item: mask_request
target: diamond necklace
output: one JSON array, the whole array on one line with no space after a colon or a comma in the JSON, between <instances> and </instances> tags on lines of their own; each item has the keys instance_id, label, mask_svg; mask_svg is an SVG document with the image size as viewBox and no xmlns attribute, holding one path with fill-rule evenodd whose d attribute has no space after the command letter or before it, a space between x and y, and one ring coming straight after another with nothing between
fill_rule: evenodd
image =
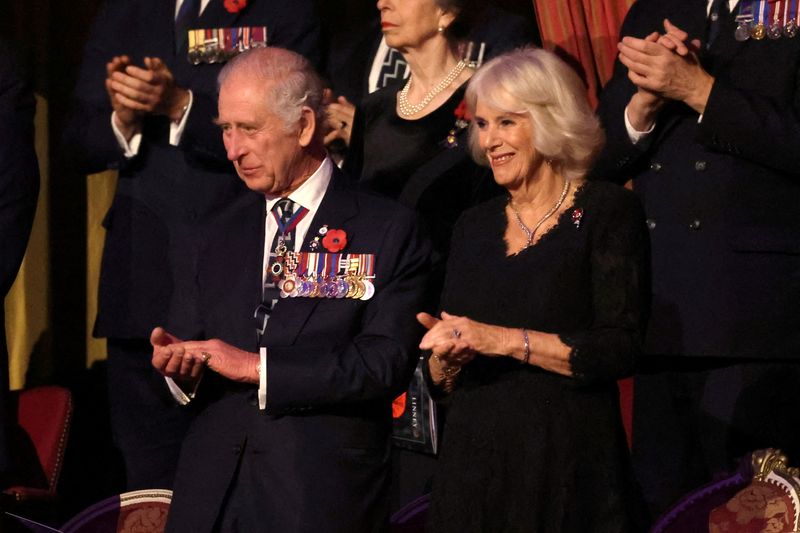
<instances>
[{"instance_id":1,"label":"diamond necklace","mask_svg":"<svg viewBox=\"0 0 800 533\"><path fill-rule=\"evenodd\" d=\"M533 229L529 229L523 222L520 214L514 205L512 200L509 198L509 205L515 216L519 226L527 236L526 248L532 246L534 236L539 227L558 210L565 200L570 184L569 180L565 180L565 183L559 198L553 206L535 225Z\"/></svg>"},{"instance_id":2,"label":"diamond necklace","mask_svg":"<svg viewBox=\"0 0 800 533\"><path fill-rule=\"evenodd\" d=\"M408 93L412 79L411 75L407 82L398 94L398 109L401 115L407 117L415 115L424 109L432 100L436 96L452 84L465 68L467 64L464 60L460 60L444 79L443 79L426 94L418 104L410 104L407 99Z\"/></svg>"}]
</instances>

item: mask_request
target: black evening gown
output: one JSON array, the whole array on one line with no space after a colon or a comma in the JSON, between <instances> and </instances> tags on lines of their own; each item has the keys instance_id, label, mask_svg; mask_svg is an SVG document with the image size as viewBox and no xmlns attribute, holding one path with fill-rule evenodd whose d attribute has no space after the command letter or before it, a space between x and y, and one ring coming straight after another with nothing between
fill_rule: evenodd
<instances>
[{"instance_id":1,"label":"black evening gown","mask_svg":"<svg viewBox=\"0 0 800 533\"><path fill-rule=\"evenodd\" d=\"M643 214L634 195L618 186L592 182L581 186L572 205L536 244L508 257L504 237L507 221L504 210L508 198L499 197L465 212L454 232L441 308L450 313L490 324L556 333L571 349L572 379L505 357L479 356L462 369L455 391L448 397L449 411L432 499L430 525L433 532L457 532L618 533L639 530L635 516L640 507L628 463L628 451L620 415L616 379L630 374L638 354L647 306L647 238Z\"/></svg>"}]
</instances>

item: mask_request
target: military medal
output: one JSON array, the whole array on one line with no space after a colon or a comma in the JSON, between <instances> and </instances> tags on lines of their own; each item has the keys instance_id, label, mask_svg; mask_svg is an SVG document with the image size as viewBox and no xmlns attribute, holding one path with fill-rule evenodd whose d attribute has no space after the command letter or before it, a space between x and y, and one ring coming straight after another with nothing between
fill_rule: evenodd
<instances>
[{"instance_id":1,"label":"military medal","mask_svg":"<svg viewBox=\"0 0 800 533\"><path fill-rule=\"evenodd\" d=\"M753 0L740 0L739 7L739 11L736 17L737 27L735 31L734 36L737 41L745 41L749 39L751 35L753 24Z\"/></svg>"},{"instance_id":2,"label":"military medal","mask_svg":"<svg viewBox=\"0 0 800 533\"><path fill-rule=\"evenodd\" d=\"M365 294L360 298L363 300L369 300L373 296L375 292L375 288L373 283L370 280L366 279L362 281L365 287Z\"/></svg>"},{"instance_id":3,"label":"military medal","mask_svg":"<svg viewBox=\"0 0 800 533\"><path fill-rule=\"evenodd\" d=\"M252 27L209 28L189 30L188 35L189 40L188 59L192 64L225 62L240 53L251 48L262 48L267 46L267 26L262 26Z\"/></svg>"},{"instance_id":4,"label":"military medal","mask_svg":"<svg viewBox=\"0 0 800 533\"><path fill-rule=\"evenodd\" d=\"M339 278L336 282L336 291L335 298L340 299L345 297L349 290L349 285L344 278Z\"/></svg>"},{"instance_id":5,"label":"military medal","mask_svg":"<svg viewBox=\"0 0 800 533\"><path fill-rule=\"evenodd\" d=\"M345 298L367 300L374 296L375 291L374 280L374 254L353 254L306 252L286 252L281 261L282 278L278 283L281 290L281 297L315 297L331 299Z\"/></svg>"},{"instance_id":6,"label":"military medal","mask_svg":"<svg viewBox=\"0 0 800 533\"><path fill-rule=\"evenodd\" d=\"M374 255L370 254L364 254L363 262L363 277L361 280L365 291L360 295L360 299L364 300L368 300L375 294L375 287L371 280L374 276Z\"/></svg>"},{"instance_id":7,"label":"military medal","mask_svg":"<svg viewBox=\"0 0 800 533\"><path fill-rule=\"evenodd\" d=\"M750 38L751 30L750 26L752 22L740 21L735 31L734 36L737 41L745 41Z\"/></svg>"},{"instance_id":8,"label":"military medal","mask_svg":"<svg viewBox=\"0 0 800 533\"><path fill-rule=\"evenodd\" d=\"M780 22L780 5L776 3L773 9L773 15L772 22L767 31L767 37L773 40L781 38L783 34L783 26ZM784 15L785 18L785 12Z\"/></svg>"},{"instance_id":9,"label":"military medal","mask_svg":"<svg viewBox=\"0 0 800 533\"><path fill-rule=\"evenodd\" d=\"M797 0L792 0L786 3L787 6L784 18L785 25L783 31L785 37L792 38L796 36L798 32L797 11Z\"/></svg>"},{"instance_id":10,"label":"military medal","mask_svg":"<svg viewBox=\"0 0 800 533\"><path fill-rule=\"evenodd\" d=\"M766 36L766 28L764 23L765 17L765 9L767 4L767 0L759 0L758 6L755 19L754 24L751 24L751 38L758 40L763 40Z\"/></svg>"},{"instance_id":11,"label":"military medal","mask_svg":"<svg viewBox=\"0 0 800 533\"><path fill-rule=\"evenodd\" d=\"M279 285L281 298L293 297L296 292L297 287L297 283L296 279L294 275L290 275L281 281Z\"/></svg>"}]
</instances>

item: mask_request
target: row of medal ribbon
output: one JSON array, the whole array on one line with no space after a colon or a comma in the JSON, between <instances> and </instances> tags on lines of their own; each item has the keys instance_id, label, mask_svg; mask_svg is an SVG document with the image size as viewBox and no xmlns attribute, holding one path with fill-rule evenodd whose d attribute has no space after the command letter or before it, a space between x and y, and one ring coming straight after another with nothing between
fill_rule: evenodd
<instances>
[{"instance_id":1,"label":"row of medal ribbon","mask_svg":"<svg viewBox=\"0 0 800 533\"><path fill-rule=\"evenodd\" d=\"M768 39L792 38L798 35L800 28L800 14L798 10L798 0L740 0L738 16L736 16L737 26L735 33L736 40L745 41L751 38L758 40Z\"/></svg>"},{"instance_id":2,"label":"row of medal ribbon","mask_svg":"<svg viewBox=\"0 0 800 533\"><path fill-rule=\"evenodd\" d=\"M251 48L267 47L267 26L257 26L255 27L241 27L194 29L188 31L188 59L192 64L225 62L236 55Z\"/></svg>"},{"instance_id":3,"label":"row of medal ribbon","mask_svg":"<svg viewBox=\"0 0 800 533\"><path fill-rule=\"evenodd\" d=\"M282 298L307 297L360 299L368 300L375 294L375 255L366 253L339 253L287 252L278 256L271 265L269 274L276 282Z\"/></svg>"}]
</instances>

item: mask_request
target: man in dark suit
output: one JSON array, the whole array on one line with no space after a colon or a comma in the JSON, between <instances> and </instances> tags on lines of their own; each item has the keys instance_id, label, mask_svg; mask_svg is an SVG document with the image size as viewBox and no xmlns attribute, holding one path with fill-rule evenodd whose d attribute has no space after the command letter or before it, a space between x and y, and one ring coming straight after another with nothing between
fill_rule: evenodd
<instances>
[{"instance_id":1,"label":"man in dark suit","mask_svg":"<svg viewBox=\"0 0 800 533\"><path fill-rule=\"evenodd\" d=\"M255 37L261 27L266 27L266 43L290 48L317 60L318 25L312 0L244 1L212 0L144 1L110 0L95 21L75 93L75 110L64 140L81 169L88 173L118 167L119 177L114 202L103 223L107 231L100 278L99 308L94 335L108 338L108 379L112 429L125 461L128 489L170 487L183 435L188 424L188 410L175 406L161 378L149 364L149 333L156 324L164 324L177 281L193 264L185 246L199 222L245 191L225 160L223 147L212 121L216 108L216 77L226 54L215 53L222 48L230 50L232 37L246 47L245 36ZM188 59L189 29L207 28L201 60L195 65Z\"/></svg>"},{"instance_id":2,"label":"man in dark suit","mask_svg":"<svg viewBox=\"0 0 800 533\"><path fill-rule=\"evenodd\" d=\"M33 94L19 76L11 53L4 43L0 41L0 489L4 486L13 467L13 456L10 449L10 436L16 417L9 404L8 356L6 342L3 302L15 279L24 255L33 222L39 188L39 169L34 147L34 135L33 120L35 105Z\"/></svg>"},{"instance_id":3,"label":"man in dark suit","mask_svg":"<svg viewBox=\"0 0 800 533\"><path fill-rule=\"evenodd\" d=\"M800 460L800 440L797 435L800 401L790 392L800 380L800 315L795 308L800 295L800 129L800 40L778 32L767 39L754 22L750 32L737 28L736 13L745 14L736 1L640 0L633 5L623 26L615 75L602 94L600 110L608 135L608 145L595 173L621 182L631 178L647 212L652 243L653 307L645 345L651 355L644 364L635 386L633 453L638 475L653 511L658 513L683 494L710 479L717 471L734 468L736 459L759 447L783 447L793 463ZM792 28L794 15L785 20L780 10L780 26Z\"/></svg>"},{"instance_id":4,"label":"man in dark suit","mask_svg":"<svg viewBox=\"0 0 800 533\"><path fill-rule=\"evenodd\" d=\"M219 121L228 156L251 193L235 201L205 227L199 245L195 299L197 312L183 309L197 327L177 326L170 334L159 327L152 332L153 365L204 406L190 430L182 449L167 530L192 532L221 531L361 532L386 530L388 514L388 473L392 399L406 387L415 363L420 331L414 323L414 311L421 307L429 264L429 244L419 235L415 214L391 201L352 190L325 153L323 142L322 82L303 58L284 49L251 50L228 65L220 75ZM177 334L213 340L178 342Z\"/></svg>"}]
</instances>

